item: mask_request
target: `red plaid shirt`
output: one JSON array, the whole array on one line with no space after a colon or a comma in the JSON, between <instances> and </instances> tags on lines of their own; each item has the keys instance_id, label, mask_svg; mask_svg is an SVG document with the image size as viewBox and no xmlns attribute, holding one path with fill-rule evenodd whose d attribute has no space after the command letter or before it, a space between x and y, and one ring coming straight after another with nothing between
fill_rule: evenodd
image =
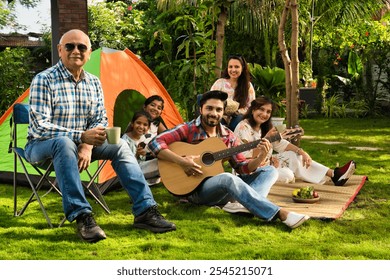
<instances>
[{"instance_id":1,"label":"red plaid shirt","mask_svg":"<svg viewBox=\"0 0 390 280\"><path fill-rule=\"evenodd\" d=\"M171 143L179 141L186 142L192 144L197 144L209 137L201 125L200 115L197 119L179 125L156 136L148 145L152 153L157 156L160 151L168 148ZM240 174L247 174L251 173L248 168L248 161L242 153L239 153L231 156L228 160L231 166ZM234 135L234 133L220 124L217 128L218 133L220 138L228 148L239 146L241 143L239 139Z\"/></svg>"}]
</instances>

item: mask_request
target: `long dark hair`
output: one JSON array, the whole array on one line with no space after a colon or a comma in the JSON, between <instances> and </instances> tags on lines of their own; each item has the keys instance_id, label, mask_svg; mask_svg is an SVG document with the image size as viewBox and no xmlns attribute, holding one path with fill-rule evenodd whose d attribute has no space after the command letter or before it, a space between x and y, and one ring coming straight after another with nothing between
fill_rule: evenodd
<instances>
[{"instance_id":1,"label":"long dark hair","mask_svg":"<svg viewBox=\"0 0 390 280\"><path fill-rule=\"evenodd\" d=\"M162 111L164 108L164 100L161 96L157 95L153 95L149 97L144 101L144 108L151 103L156 100L156 101L160 101L162 104ZM160 114L160 116L156 119L151 121L153 122L152 123L158 127L161 122L166 129L167 129L167 125L165 123L163 119Z\"/></svg>"},{"instance_id":2,"label":"long dark hair","mask_svg":"<svg viewBox=\"0 0 390 280\"><path fill-rule=\"evenodd\" d=\"M151 103L155 100L162 102L162 109L164 109L164 100L161 96L157 95L153 95L149 97L144 101L144 107L145 107Z\"/></svg>"},{"instance_id":3,"label":"long dark hair","mask_svg":"<svg viewBox=\"0 0 390 280\"><path fill-rule=\"evenodd\" d=\"M239 55L229 55L227 62L227 66L223 72L222 75L223 78L230 78L229 74L228 73L228 65L230 60L233 59L239 60L241 64L242 68L242 72L238 79L237 86L235 89L234 97L233 99L239 103L239 108L245 108L247 103L249 92L250 75L248 66L243 56Z\"/></svg>"},{"instance_id":4,"label":"long dark hair","mask_svg":"<svg viewBox=\"0 0 390 280\"><path fill-rule=\"evenodd\" d=\"M250 124L252 128L256 126L256 122L253 117L253 111L260 109L263 105L271 104L272 106L272 111L276 110L276 106L274 102L268 97L264 96L260 96L251 102L251 106L250 106L245 114L244 113L243 119L247 119L249 124ZM269 130L273 128L272 121L271 123L271 118L270 118L260 126L261 131L261 135L266 135Z\"/></svg>"}]
</instances>

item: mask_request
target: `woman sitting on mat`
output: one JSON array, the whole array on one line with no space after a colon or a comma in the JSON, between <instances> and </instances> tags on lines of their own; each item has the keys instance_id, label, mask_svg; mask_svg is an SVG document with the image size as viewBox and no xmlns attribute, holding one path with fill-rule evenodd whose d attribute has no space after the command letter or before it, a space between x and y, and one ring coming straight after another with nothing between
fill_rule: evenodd
<instances>
[{"instance_id":1,"label":"woman sitting on mat","mask_svg":"<svg viewBox=\"0 0 390 280\"><path fill-rule=\"evenodd\" d=\"M273 165L279 170L279 181L286 182L292 182L296 178L311 183L324 184L329 177L336 186L343 186L354 172L356 167L355 162L352 160L345 164L343 167L331 169L313 160L307 152L284 139L280 141L272 143L272 148L269 153L268 159L268 163ZM273 100L263 96L252 101L250 107L244 116L242 121L238 124L234 132L243 142L251 142L261 138L269 133L274 133L276 129L273 126L270 119L274 108ZM245 153L248 158L253 157L254 149ZM271 155L273 150L278 154Z\"/></svg>"}]
</instances>

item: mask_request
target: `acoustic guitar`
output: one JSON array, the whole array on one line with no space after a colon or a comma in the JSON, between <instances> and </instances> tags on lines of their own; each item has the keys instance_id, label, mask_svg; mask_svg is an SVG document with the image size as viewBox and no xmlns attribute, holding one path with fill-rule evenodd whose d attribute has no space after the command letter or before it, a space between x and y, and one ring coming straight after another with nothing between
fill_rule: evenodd
<instances>
[{"instance_id":1,"label":"acoustic guitar","mask_svg":"<svg viewBox=\"0 0 390 280\"><path fill-rule=\"evenodd\" d=\"M197 187L204 179L224 172L222 160L226 159L235 154L255 148L260 143L262 139L247 143L231 148L227 148L223 141L219 138L215 137L210 137L197 144L191 144L178 141L169 145L170 150L181 156L194 155L200 155L200 157L194 160L198 164L202 167L201 169L204 174L198 174L194 176L188 176L178 164L172 162L159 159L158 161L159 171L164 185L173 195L187 195L197 188ZM265 138L272 142L281 140L281 136L278 132L273 135ZM287 137L293 137L302 132L302 130L296 130L296 133L288 132Z\"/></svg>"}]
</instances>

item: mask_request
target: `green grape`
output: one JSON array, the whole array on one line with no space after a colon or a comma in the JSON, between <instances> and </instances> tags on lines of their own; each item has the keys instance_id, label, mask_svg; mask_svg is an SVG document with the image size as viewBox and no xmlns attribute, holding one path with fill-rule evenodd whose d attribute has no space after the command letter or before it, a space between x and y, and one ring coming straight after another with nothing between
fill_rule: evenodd
<instances>
[{"instance_id":1,"label":"green grape","mask_svg":"<svg viewBox=\"0 0 390 280\"><path fill-rule=\"evenodd\" d=\"M306 199L313 198L313 194L314 188L311 186L306 186L308 187L304 187L300 189L299 193L299 197L304 198L302 199Z\"/></svg>"}]
</instances>

